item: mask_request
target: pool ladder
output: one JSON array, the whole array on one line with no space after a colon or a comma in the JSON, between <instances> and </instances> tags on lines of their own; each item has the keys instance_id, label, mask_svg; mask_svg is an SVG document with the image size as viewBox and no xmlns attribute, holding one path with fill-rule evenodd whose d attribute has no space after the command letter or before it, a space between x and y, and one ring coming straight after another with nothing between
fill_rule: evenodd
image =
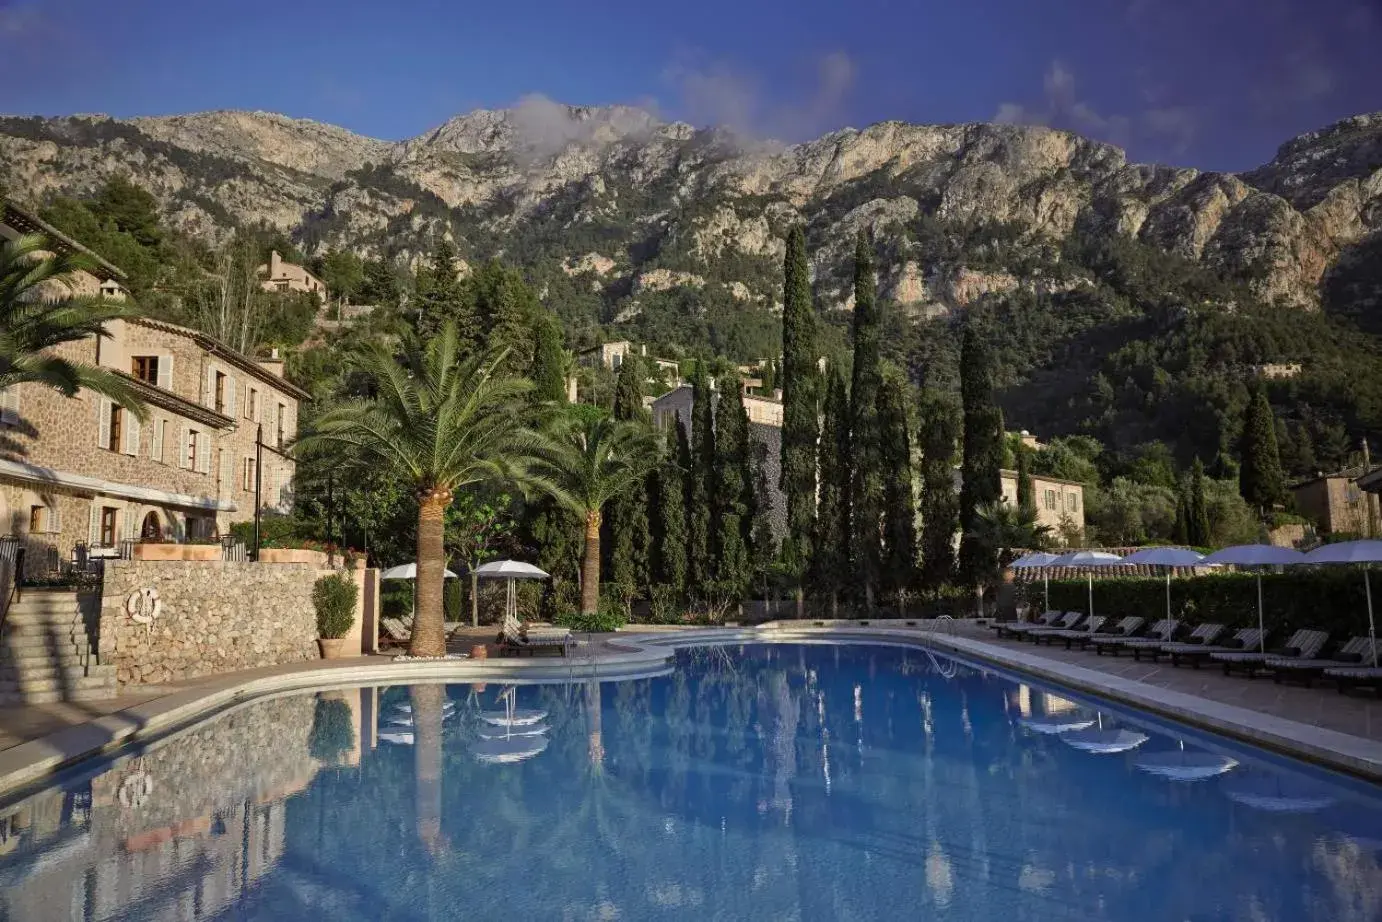
<instances>
[{"instance_id":1,"label":"pool ladder","mask_svg":"<svg viewBox=\"0 0 1382 922\"><path fill-rule=\"evenodd\" d=\"M929 647L922 647L934 669L946 679L953 679L957 674L958 667L955 660L948 658L943 661L936 657ZM932 625L927 629L927 633L934 634L940 632L943 626L945 634L954 634L955 620L951 615L942 614L932 620Z\"/></svg>"}]
</instances>

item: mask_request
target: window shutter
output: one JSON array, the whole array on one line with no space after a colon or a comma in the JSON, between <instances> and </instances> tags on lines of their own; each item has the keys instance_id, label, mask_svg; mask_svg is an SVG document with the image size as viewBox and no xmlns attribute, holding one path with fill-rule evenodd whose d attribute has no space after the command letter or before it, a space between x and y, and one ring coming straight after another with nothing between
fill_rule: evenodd
<instances>
[{"instance_id":1,"label":"window shutter","mask_svg":"<svg viewBox=\"0 0 1382 922\"><path fill-rule=\"evenodd\" d=\"M215 404L215 381L216 371L215 367L207 366L206 373L204 384L203 405L209 408L214 408Z\"/></svg>"},{"instance_id":2,"label":"window shutter","mask_svg":"<svg viewBox=\"0 0 1382 922\"><path fill-rule=\"evenodd\" d=\"M88 545L98 545L100 534L99 530L100 526L101 506L99 497L93 497L90 502L89 513L89 530L87 540Z\"/></svg>"},{"instance_id":3,"label":"window shutter","mask_svg":"<svg viewBox=\"0 0 1382 922\"><path fill-rule=\"evenodd\" d=\"M198 473L207 474L210 470L210 441L209 436L205 433L197 433L198 443L197 449Z\"/></svg>"},{"instance_id":4,"label":"window shutter","mask_svg":"<svg viewBox=\"0 0 1382 922\"><path fill-rule=\"evenodd\" d=\"M231 493L234 488L233 482L234 474L234 458L232 452L227 449L222 449L220 455L221 459L220 468L220 480L223 492L227 494Z\"/></svg>"},{"instance_id":5,"label":"window shutter","mask_svg":"<svg viewBox=\"0 0 1382 922\"><path fill-rule=\"evenodd\" d=\"M15 425L19 420L19 392L17 386L0 389L0 424Z\"/></svg>"},{"instance_id":6,"label":"window shutter","mask_svg":"<svg viewBox=\"0 0 1382 922\"><path fill-rule=\"evenodd\" d=\"M253 418L255 422L260 422L262 419L263 393L261 391L256 393L255 405L253 411Z\"/></svg>"},{"instance_id":7,"label":"window shutter","mask_svg":"<svg viewBox=\"0 0 1382 922\"><path fill-rule=\"evenodd\" d=\"M123 449L124 453L131 456L138 456L141 434L141 425L138 419L131 414L125 414L127 417L124 429L124 444Z\"/></svg>"},{"instance_id":8,"label":"window shutter","mask_svg":"<svg viewBox=\"0 0 1382 922\"><path fill-rule=\"evenodd\" d=\"M96 403L98 415L98 448L110 448L111 430L111 414L112 404L110 400L101 397Z\"/></svg>"},{"instance_id":9,"label":"window shutter","mask_svg":"<svg viewBox=\"0 0 1382 922\"><path fill-rule=\"evenodd\" d=\"M159 418L151 421L150 454L151 460L162 462L163 458L163 443L166 426L166 420Z\"/></svg>"},{"instance_id":10,"label":"window shutter","mask_svg":"<svg viewBox=\"0 0 1382 922\"><path fill-rule=\"evenodd\" d=\"M171 392L173 389L173 356L170 354L158 355L157 386L162 389Z\"/></svg>"},{"instance_id":11,"label":"window shutter","mask_svg":"<svg viewBox=\"0 0 1382 922\"><path fill-rule=\"evenodd\" d=\"M183 469L188 469L190 466L190 436L191 434L187 425L184 424L180 426L179 444L180 450L178 466Z\"/></svg>"},{"instance_id":12,"label":"window shutter","mask_svg":"<svg viewBox=\"0 0 1382 922\"><path fill-rule=\"evenodd\" d=\"M228 377L226 381L226 390L224 414L229 417L235 418L237 409L237 396L236 379L232 377Z\"/></svg>"}]
</instances>

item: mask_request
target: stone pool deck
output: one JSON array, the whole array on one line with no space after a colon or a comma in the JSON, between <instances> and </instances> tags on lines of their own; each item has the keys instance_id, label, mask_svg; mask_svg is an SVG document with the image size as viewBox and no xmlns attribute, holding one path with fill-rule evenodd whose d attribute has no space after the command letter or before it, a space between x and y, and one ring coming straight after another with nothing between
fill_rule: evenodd
<instances>
[{"instance_id":1,"label":"stone pool deck","mask_svg":"<svg viewBox=\"0 0 1382 922\"><path fill-rule=\"evenodd\" d=\"M897 622L826 622L779 622L751 628L680 629L634 626L621 633L585 636L571 658L543 656L399 662L390 654L291 664L133 689L112 700L0 708L0 796L36 784L61 767L124 744L154 738L211 713L260 697L334 686L483 681L546 682L595 678L611 682L666 673L675 647L762 641L853 641L924 645L981 666L991 665L1274 749L1375 781L1382 781L1382 700L1369 694L1342 696L1331 687L1279 686L1267 679L1226 678L1216 669L1194 670L1013 641L996 641L989 629L965 621L936 625L923 621L910 626ZM459 636L454 648L467 651L493 633L492 628Z\"/></svg>"}]
</instances>

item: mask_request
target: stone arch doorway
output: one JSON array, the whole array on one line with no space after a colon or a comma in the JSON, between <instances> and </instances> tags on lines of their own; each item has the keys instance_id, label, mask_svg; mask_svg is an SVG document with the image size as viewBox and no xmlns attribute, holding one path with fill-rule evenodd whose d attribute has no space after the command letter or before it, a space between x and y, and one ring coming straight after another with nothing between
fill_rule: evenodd
<instances>
[{"instance_id":1,"label":"stone arch doorway","mask_svg":"<svg viewBox=\"0 0 1382 922\"><path fill-rule=\"evenodd\" d=\"M147 513L142 522L139 536L141 540L148 540L157 541L162 540L163 534L162 525L160 520L159 513L155 510Z\"/></svg>"}]
</instances>

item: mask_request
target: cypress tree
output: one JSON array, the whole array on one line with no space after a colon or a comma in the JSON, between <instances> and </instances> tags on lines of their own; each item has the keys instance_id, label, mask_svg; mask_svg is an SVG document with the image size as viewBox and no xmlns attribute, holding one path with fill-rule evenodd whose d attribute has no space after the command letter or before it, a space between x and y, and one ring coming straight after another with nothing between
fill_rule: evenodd
<instances>
[{"instance_id":1,"label":"cypress tree","mask_svg":"<svg viewBox=\"0 0 1382 922\"><path fill-rule=\"evenodd\" d=\"M1271 508L1282 500L1285 492L1275 428L1275 419L1264 389L1259 387L1246 408L1240 447L1239 487L1241 495L1265 519Z\"/></svg>"},{"instance_id":2,"label":"cypress tree","mask_svg":"<svg viewBox=\"0 0 1382 922\"><path fill-rule=\"evenodd\" d=\"M787 530L782 549L783 566L794 579L798 618L804 615L803 581L812 552L817 510L817 451L819 411L816 332L804 231L798 225L789 233L784 266L783 353L780 383L783 393L783 420L779 485L786 500Z\"/></svg>"},{"instance_id":3,"label":"cypress tree","mask_svg":"<svg viewBox=\"0 0 1382 922\"><path fill-rule=\"evenodd\" d=\"M1016 449L1017 497L1018 508L1025 514L1030 513L1034 518L1036 513L1036 507L1031 470L1031 452L1026 446L1019 443Z\"/></svg>"},{"instance_id":4,"label":"cypress tree","mask_svg":"<svg viewBox=\"0 0 1382 922\"><path fill-rule=\"evenodd\" d=\"M853 316L853 376L850 393L850 426L852 450L849 460L852 465L850 496L851 552L867 610L872 611L876 600L882 563L881 529L884 500L885 467L882 457L882 435L878 409L879 392L881 388L880 327L871 244L862 230L856 240L854 285L855 301Z\"/></svg>"},{"instance_id":5,"label":"cypress tree","mask_svg":"<svg viewBox=\"0 0 1382 922\"><path fill-rule=\"evenodd\" d=\"M626 598L635 598L649 583L649 556L650 530L648 512L648 494L645 484L640 483L633 486L609 502L603 524L602 548L607 556L603 564L610 580L622 588ZM616 384L612 416L618 420L632 422L647 422L647 413L642 401L641 375L638 362L632 356L621 365Z\"/></svg>"},{"instance_id":6,"label":"cypress tree","mask_svg":"<svg viewBox=\"0 0 1382 922\"><path fill-rule=\"evenodd\" d=\"M449 320L455 323L462 342L470 349L478 348L481 341L481 324L472 292L457 277L457 254L452 244L443 237L437 242L429 264L419 273L416 295L418 310L417 328L424 337L435 336Z\"/></svg>"},{"instance_id":7,"label":"cypress tree","mask_svg":"<svg viewBox=\"0 0 1382 922\"><path fill-rule=\"evenodd\" d=\"M762 440L750 440L750 451L752 458L752 505L750 511L750 555L753 572L756 579L766 582L774 561L778 554L777 540L772 527L768 472L767 468L768 448Z\"/></svg>"},{"instance_id":8,"label":"cypress tree","mask_svg":"<svg viewBox=\"0 0 1382 922\"><path fill-rule=\"evenodd\" d=\"M914 588L917 572L916 504L913 489L911 446L907 423L904 382L895 378L885 379L879 395L879 416L884 437L882 460L888 475L885 482L883 522L883 554L882 587L895 601L902 602L901 594Z\"/></svg>"},{"instance_id":9,"label":"cypress tree","mask_svg":"<svg viewBox=\"0 0 1382 922\"><path fill-rule=\"evenodd\" d=\"M954 536L958 528L958 504L955 488L956 448L961 429L958 409L951 398L939 392L927 390L923 393L919 410L919 446L921 454L921 580L925 588L937 591L955 578Z\"/></svg>"},{"instance_id":10,"label":"cypress tree","mask_svg":"<svg viewBox=\"0 0 1382 922\"><path fill-rule=\"evenodd\" d=\"M663 461L654 471L649 480L649 517L651 537L650 549L652 577L656 583L672 587L679 595L685 590L687 537L686 532L686 501L684 487L686 473L682 466L682 444L685 438L685 429L678 420L675 445L669 446Z\"/></svg>"},{"instance_id":11,"label":"cypress tree","mask_svg":"<svg viewBox=\"0 0 1382 922\"><path fill-rule=\"evenodd\" d=\"M1173 529L1173 540L1178 544L1185 545L1190 544L1190 493L1188 485L1183 478L1177 489L1177 506Z\"/></svg>"},{"instance_id":12,"label":"cypress tree","mask_svg":"<svg viewBox=\"0 0 1382 922\"><path fill-rule=\"evenodd\" d=\"M691 430L688 448L690 462L687 468L687 532L688 538L687 571L691 592L701 592L715 576L710 537L711 518L710 501L711 480L716 457L713 421L713 399L703 367L698 363L693 379L693 401Z\"/></svg>"},{"instance_id":13,"label":"cypress tree","mask_svg":"<svg viewBox=\"0 0 1382 922\"><path fill-rule=\"evenodd\" d=\"M565 404L567 398L566 381L566 363L559 323L554 317L547 316L540 319L534 332L535 346L533 360L529 376L534 385L534 400Z\"/></svg>"},{"instance_id":14,"label":"cypress tree","mask_svg":"<svg viewBox=\"0 0 1382 922\"><path fill-rule=\"evenodd\" d=\"M976 325L966 324L962 341L960 376L963 409L961 483L959 510L962 533L958 564L960 581L968 587L977 587L991 575L995 562L992 550L976 539L974 535L978 508L1001 501L1002 418L994 403L990 356L981 341Z\"/></svg>"},{"instance_id":15,"label":"cypress tree","mask_svg":"<svg viewBox=\"0 0 1382 922\"><path fill-rule=\"evenodd\" d=\"M713 464L712 516L711 543L717 581L728 591L742 596L750 577L749 549L746 534L751 524L749 503L745 500L751 496L753 482L749 474L748 422L738 381L727 378L723 383L715 409L715 460Z\"/></svg>"},{"instance_id":16,"label":"cypress tree","mask_svg":"<svg viewBox=\"0 0 1382 922\"><path fill-rule=\"evenodd\" d=\"M849 406L844 383L837 369L832 369L825 401L820 449L820 494L817 512L817 529L811 562L810 575L814 592L828 600L832 615L838 611L839 592L844 588L850 562L849 547L849 509L848 502L850 439L848 422Z\"/></svg>"},{"instance_id":17,"label":"cypress tree","mask_svg":"<svg viewBox=\"0 0 1382 922\"><path fill-rule=\"evenodd\" d=\"M1189 543L1198 547L1206 547L1213 543L1206 496L1206 477L1204 467L1197 456L1192 467L1189 507L1189 524L1188 533Z\"/></svg>"}]
</instances>

